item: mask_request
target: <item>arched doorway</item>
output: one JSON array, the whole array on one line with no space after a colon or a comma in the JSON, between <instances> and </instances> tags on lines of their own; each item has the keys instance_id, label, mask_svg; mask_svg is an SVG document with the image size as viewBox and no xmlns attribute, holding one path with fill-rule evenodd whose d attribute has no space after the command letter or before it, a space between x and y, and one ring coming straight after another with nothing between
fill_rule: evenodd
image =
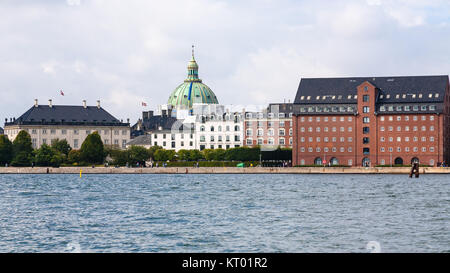
<instances>
[{"instance_id":1,"label":"arched doorway","mask_svg":"<svg viewBox=\"0 0 450 273\"><path fill-rule=\"evenodd\" d=\"M318 158L315 158L314 163L316 165L322 165L322 159L320 157L316 157Z\"/></svg>"},{"instance_id":2,"label":"arched doorway","mask_svg":"<svg viewBox=\"0 0 450 273\"><path fill-rule=\"evenodd\" d=\"M362 166L365 167L370 167L370 159L366 157L364 158L363 158L362 162Z\"/></svg>"},{"instance_id":3,"label":"arched doorway","mask_svg":"<svg viewBox=\"0 0 450 273\"><path fill-rule=\"evenodd\" d=\"M339 163L337 158L334 157L330 159L330 164L333 165L338 165Z\"/></svg>"},{"instance_id":4,"label":"arched doorway","mask_svg":"<svg viewBox=\"0 0 450 273\"><path fill-rule=\"evenodd\" d=\"M417 157L413 157L411 160L411 164L416 163L420 163L419 159Z\"/></svg>"},{"instance_id":5,"label":"arched doorway","mask_svg":"<svg viewBox=\"0 0 450 273\"><path fill-rule=\"evenodd\" d=\"M401 157L397 157L396 159L395 157L394 164L397 165L403 165L403 159Z\"/></svg>"}]
</instances>

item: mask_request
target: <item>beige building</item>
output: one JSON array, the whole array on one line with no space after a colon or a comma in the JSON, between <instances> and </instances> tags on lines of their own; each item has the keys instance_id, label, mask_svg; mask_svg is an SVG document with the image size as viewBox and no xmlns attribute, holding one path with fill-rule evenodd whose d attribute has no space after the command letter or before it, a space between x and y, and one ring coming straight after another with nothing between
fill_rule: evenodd
<instances>
[{"instance_id":1,"label":"beige building","mask_svg":"<svg viewBox=\"0 0 450 273\"><path fill-rule=\"evenodd\" d=\"M97 106L87 106L84 100L82 106L52 105L52 100L49 100L49 105L39 105L37 100L35 100L35 105L18 118L11 118L9 121L5 119L5 125L4 132L12 142L21 130L25 130L30 134L34 148L39 148L42 144L46 144L50 145L53 140L58 139L66 139L70 146L74 149L79 149L87 136L95 131L99 133L105 145L112 145L119 148L126 148L126 144L130 141L130 126L128 121L125 123L115 118L100 106L100 101L97 101Z\"/></svg>"}]
</instances>

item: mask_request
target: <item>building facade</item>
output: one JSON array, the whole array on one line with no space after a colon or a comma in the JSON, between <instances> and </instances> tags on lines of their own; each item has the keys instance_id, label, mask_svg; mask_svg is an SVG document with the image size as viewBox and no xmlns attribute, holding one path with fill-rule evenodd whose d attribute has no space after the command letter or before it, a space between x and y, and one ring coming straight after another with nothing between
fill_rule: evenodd
<instances>
[{"instance_id":1,"label":"building facade","mask_svg":"<svg viewBox=\"0 0 450 273\"><path fill-rule=\"evenodd\" d=\"M415 161L421 164L435 166L442 162L450 161L450 116L449 80L447 76L417 76L413 77L342 78L301 79L294 104L293 129L294 133L293 148L293 165L338 165L361 166L392 165L408 165Z\"/></svg>"},{"instance_id":2,"label":"building facade","mask_svg":"<svg viewBox=\"0 0 450 273\"><path fill-rule=\"evenodd\" d=\"M202 150L205 149L226 149L239 147L243 147L243 120L242 113L237 112L233 113L228 113L221 114L196 115L195 129L196 141L197 145L196 149Z\"/></svg>"},{"instance_id":3,"label":"building facade","mask_svg":"<svg viewBox=\"0 0 450 273\"><path fill-rule=\"evenodd\" d=\"M48 105L38 105L38 101L35 99L35 105L18 118L11 118L9 121L5 119L5 133L12 142L21 130L27 131L31 137L33 148L37 149L43 144L51 145L52 141L56 139L65 139L73 149L79 149L87 136L97 130L104 144L120 148L125 148L130 139L130 127L128 122L120 121L110 114L100 106L100 101L97 101L97 106L87 106L84 100L82 106L53 105L50 99Z\"/></svg>"},{"instance_id":4,"label":"building facade","mask_svg":"<svg viewBox=\"0 0 450 273\"><path fill-rule=\"evenodd\" d=\"M244 146L260 146L271 149L276 149L277 147L284 148L292 148L293 140L293 123L292 119L293 113L293 103L281 103L279 104L269 104L269 107L263 111L253 112L245 112L244 127Z\"/></svg>"}]
</instances>

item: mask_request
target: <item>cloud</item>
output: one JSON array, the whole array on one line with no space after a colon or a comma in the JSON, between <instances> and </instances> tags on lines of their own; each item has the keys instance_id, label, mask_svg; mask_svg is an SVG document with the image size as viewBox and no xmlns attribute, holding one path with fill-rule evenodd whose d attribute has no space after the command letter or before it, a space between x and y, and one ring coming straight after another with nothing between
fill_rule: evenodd
<instances>
[{"instance_id":1,"label":"cloud","mask_svg":"<svg viewBox=\"0 0 450 273\"><path fill-rule=\"evenodd\" d=\"M79 6L81 4L81 0L68 0L66 1L69 6Z\"/></svg>"},{"instance_id":2,"label":"cloud","mask_svg":"<svg viewBox=\"0 0 450 273\"><path fill-rule=\"evenodd\" d=\"M223 0L159 1L127 0L13 1L7 0L0 3L2 43L0 43L0 70L2 77L0 84L0 117L18 116L31 106L35 97L44 102L53 97L55 104L80 104L84 98L94 104L98 98L107 110L118 117L136 119L142 114L138 106L143 99L152 108L166 102L169 95L185 78L192 44L196 44L196 58L200 66L200 77L217 95L221 103L238 105L257 104L293 100L301 77L407 75L416 74L448 74L450 66L450 21L450 2L442 0L421 1L417 0L374 0L302 1L290 0L268 1L227 1ZM66 96L59 96L59 89L64 89Z\"/></svg>"}]
</instances>

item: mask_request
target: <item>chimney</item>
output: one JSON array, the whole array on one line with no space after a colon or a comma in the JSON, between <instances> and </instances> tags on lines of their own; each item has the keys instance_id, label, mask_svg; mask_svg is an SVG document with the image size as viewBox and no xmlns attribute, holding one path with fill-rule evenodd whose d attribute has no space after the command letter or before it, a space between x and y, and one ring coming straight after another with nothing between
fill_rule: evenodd
<instances>
[{"instance_id":1,"label":"chimney","mask_svg":"<svg viewBox=\"0 0 450 273\"><path fill-rule=\"evenodd\" d=\"M81 101L83 102L83 107L86 108L87 108L86 101L86 100Z\"/></svg>"},{"instance_id":2,"label":"chimney","mask_svg":"<svg viewBox=\"0 0 450 273\"><path fill-rule=\"evenodd\" d=\"M52 108L52 99L47 100L49 101L49 107Z\"/></svg>"},{"instance_id":3,"label":"chimney","mask_svg":"<svg viewBox=\"0 0 450 273\"><path fill-rule=\"evenodd\" d=\"M100 109L101 108L100 101L101 100L97 100L97 108Z\"/></svg>"},{"instance_id":4,"label":"chimney","mask_svg":"<svg viewBox=\"0 0 450 273\"><path fill-rule=\"evenodd\" d=\"M38 107L38 99L33 100L35 101L35 102L34 106L37 107Z\"/></svg>"},{"instance_id":5,"label":"chimney","mask_svg":"<svg viewBox=\"0 0 450 273\"><path fill-rule=\"evenodd\" d=\"M130 118L127 118L127 123L130 123Z\"/></svg>"}]
</instances>

